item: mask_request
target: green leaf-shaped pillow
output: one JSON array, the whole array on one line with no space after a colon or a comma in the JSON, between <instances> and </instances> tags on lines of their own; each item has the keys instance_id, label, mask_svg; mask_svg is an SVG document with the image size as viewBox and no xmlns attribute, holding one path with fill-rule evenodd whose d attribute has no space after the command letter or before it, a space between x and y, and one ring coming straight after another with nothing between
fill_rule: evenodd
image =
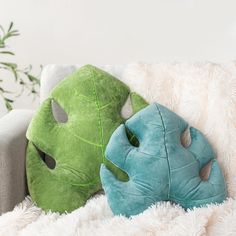
<instances>
[{"instance_id":1,"label":"green leaf-shaped pillow","mask_svg":"<svg viewBox=\"0 0 236 236\"><path fill-rule=\"evenodd\" d=\"M112 210L117 215L121 214L127 216L139 214L153 204L160 201L172 201L177 203L186 208L198 207L210 203L220 203L226 199L227 195L226 186L222 172L209 143L203 135L195 128L190 127L191 143L186 149L181 143L180 139L182 134L188 125L183 119L176 114L160 104L151 104L134 115L123 124L118 127L112 135L106 149L106 158L112 162L129 175L129 181L124 182L117 179L112 172L102 165L100 174L103 186ZM201 169L209 162L213 162L208 180L201 179L200 174ZM139 140L139 146L137 147L132 145L127 137L127 133L126 129L130 130Z\"/></svg>"},{"instance_id":2,"label":"green leaf-shaped pillow","mask_svg":"<svg viewBox=\"0 0 236 236\"><path fill-rule=\"evenodd\" d=\"M99 174L100 164L105 162L112 171L116 173L117 177L124 180L127 179L126 174L107 161L104 157L105 147L112 133L123 121L121 114L121 110L127 99L130 93L129 88L111 75L91 65L86 65L75 73L64 80L52 91L51 95L40 107L32 120L27 132L28 142L26 167L27 171L27 180L30 194L33 200L43 209L61 212L67 211L69 212L85 204L88 198L101 189L101 184ZM67 123L58 122L54 117L52 109L52 102L56 102L66 113L68 117ZM143 100L138 96L134 94L131 100L136 104L135 109L142 106ZM55 166L52 170L44 161L46 155L54 159Z\"/></svg>"}]
</instances>

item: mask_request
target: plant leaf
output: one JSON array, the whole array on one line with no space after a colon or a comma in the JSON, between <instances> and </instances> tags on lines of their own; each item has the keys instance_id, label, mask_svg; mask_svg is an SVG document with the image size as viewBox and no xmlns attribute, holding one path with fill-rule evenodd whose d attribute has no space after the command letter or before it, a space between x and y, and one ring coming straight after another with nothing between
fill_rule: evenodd
<instances>
[{"instance_id":1,"label":"plant leaf","mask_svg":"<svg viewBox=\"0 0 236 236\"><path fill-rule=\"evenodd\" d=\"M5 100L11 103L15 102L12 100L13 99L5 98Z\"/></svg>"},{"instance_id":2,"label":"plant leaf","mask_svg":"<svg viewBox=\"0 0 236 236\"><path fill-rule=\"evenodd\" d=\"M11 22L8 29L8 32L10 32L13 26L13 22Z\"/></svg>"},{"instance_id":3,"label":"plant leaf","mask_svg":"<svg viewBox=\"0 0 236 236\"><path fill-rule=\"evenodd\" d=\"M9 51L0 51L0 54L4 54L15 55L13 52Z\"/></svg>"},{"instance_id":4,"label":"plant leaf","mask_svg":"<svg viewBox=\"0 0 236 236\"><path fill-rule=\"evenodd\" d=\"M26 73L26 74L28 78L31 82L35 82L36 84L40 84L40 80L34 76L30 74Z\"/></svg>"},{"instance_id":5,"label":"plant leaf","mask_svg":"<svg viewBox=\"0 0 236 236\"><path fill-rule=\"evenodd\" d=\"M0 30L1 30L4 35L5 33L5 32L4 28L0 25Z\"/></svg>"},{"instance_id":6,"label":"plant leaf","mask_svg":"<svg viewBox=\"0 0 236 236\"><path fill-rule=\"evenodd\" d=\"M18 80L17 65L18 64L6 62L0 62L0 64L1 64L7 67L7 69L11 71L13 74L16 82Z\"/></svg>"},{"instance_id":7,"label":"plant leaf","mask_svg":"<svg viewBox=\"0 0 236 236\"><path fill-rule=\"evenodd\" d=\"M8 62L0 62L0 64L4 65L10 68L16 69L17 68L17 64Z\"/></svg>"},{"instance_id":8,"label":"plant leaf","mask_svg":"<svg viewBox=\"0 0 236 236\"><path fill-rule=\"evenodd\" d=\"M7 98L4 98L5 106L6 107L8 111L12 110L13 108L11 103L13 103L13 101Z\"/></svg>"}]
</instances>

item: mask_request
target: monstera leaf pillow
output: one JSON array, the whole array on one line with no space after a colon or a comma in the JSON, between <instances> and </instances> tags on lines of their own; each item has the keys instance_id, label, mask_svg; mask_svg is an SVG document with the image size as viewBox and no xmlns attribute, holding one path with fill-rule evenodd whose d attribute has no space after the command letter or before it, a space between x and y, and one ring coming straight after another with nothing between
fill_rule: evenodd
<instances>
[{"instance_id":1,"label":"monstera leaf pillow","mask_svg":"<svg viewBox=\"0 0 236 236\"><path fill-rule=\"evenodd\" d=\"M101 184L99 174L100 164L104 162L117 176L118 178L123 180L127 179L127 175L122 171L104 158L105 147L112 133L123 121L121 114L121 110L127 99L130 93L129 88L111 75L91 65L88 65L83 67L75 73L64 80L54 89L50 96L40 107L32 120L27 132L28 144L26 165L28 186L31 197L41 208L58 212L71 211L85 204L88 198L101 189ZM54 118L52 107L52 102L56 102L66 113L69 119L64 123L59 122ZM146 103L137 95L131 94L131 100L136 111ZM45 157L49 156L55 163L53 168L45 163Z\"/></svg>"},{"instance_id":2,"label":"monstera leaf pillow","mask_svg":"<svg viewBox=\"0 0 236 236\"><path fill-rule=\"evenodd\" d=\"M103 186L111 208L115 214L129 216L140 213L156 202L169 200L179 204L185 208L197 207L211 203L220 203L226 199L227 194L226 187L223 175L209 143L203 135L196 128L190 128L191 140L191 144L186 148L182 146L180 139L182 134L188 125L183 119L171 111L159 104L153 104L143 109L127 120L125 124L120 125L112 135L106 149L106 158L128 174L129 181L122 181L117 179L112 172L102 165L100 173ZM208 180L202 180L199 174L202 168L209 162L212 162L211 171ZM127 129L136 136L139 142L139 146L133 146L127 137Z\"/></svg>"}]
</instances>

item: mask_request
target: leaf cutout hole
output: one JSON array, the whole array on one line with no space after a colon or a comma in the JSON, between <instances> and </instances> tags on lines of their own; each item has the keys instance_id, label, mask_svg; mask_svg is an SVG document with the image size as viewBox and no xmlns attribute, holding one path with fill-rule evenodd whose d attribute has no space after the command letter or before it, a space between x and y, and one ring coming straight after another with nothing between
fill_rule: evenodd
<instances>
[{"instance_id":1,"label":"leaf cutout hole","mask_svg":"<svg viewBox=\"0 0 236 236\"><path fill-rule=\"evenodd\" d=\"M181 138L181 143L186 149L191 143L191 139L190 130L188 126L187 129L182 133ZM211 161L203 167L200 172L200 176L202 180L208 180L212 164L212 161Z\"/></svg>"},{"instance_id":2,"label":"leaf cutout hole","mask_svg":"<svg viewBox=\"0 0 236 236\"><path fill-rule=\"evenodd\" d=\"M129 95L126 101L121 110L121 115L125 120L132 116L133 112L131 102L130 95Z\"/></svg>"},{"instance_id":3,"label":"leaf cutout hole","mask_svg":"<svg viewBox=\"0 0 236 236\"><path fill-rule=\"evenodd\" d=\"M181 137L181 143L185 148L189 146L191 142L190 130L188 126L182 134Z\"/></svg>"},{"instance_id":4,"label":"leaf cutout hole","mask_svg":"<svg viewBox=\"0 0 236 236\"><path fill-rule=\"evenodd\" d=\"M206 181L207 180L208 180L210 173L212 165L212 161L211 161L203 167L200 172L200 175L201 179Z\"/></svg>"},{"instance_id":5,"label":"leaf cutout hole","mask_svg":"<svg viewBox=\"0 0 236 236\"><path fill-rule=\"evenodd\" d=\"M55 169L56 165L56 162L54 158L46 154L37 147L34 145L38 152L39 156L41 159L49 169Z\"/></svg>"},{"instance_id":6,"label":"leaf cutout hole","mask_svg":"<svg viewBox=\"0 0 236 236\"><path fill-rule=\"evenodd\" d=\"M133 133L126 127L126 132L128 139L132 146L133 145L135 147L139 147L140 144L139 141Z\"/></svg>"},{"instance_id":7,"label":"leaf cutout hole","mask_svg":"<svg viewBox=\"0 0 236 236\"><path fill-rule=\"evenodd\" d=\"M67 114L61 106L54 100L51 101L52 112L55 120L59 123L66 123L68 120L68 116Z\"/></svg>"}]
</instances>

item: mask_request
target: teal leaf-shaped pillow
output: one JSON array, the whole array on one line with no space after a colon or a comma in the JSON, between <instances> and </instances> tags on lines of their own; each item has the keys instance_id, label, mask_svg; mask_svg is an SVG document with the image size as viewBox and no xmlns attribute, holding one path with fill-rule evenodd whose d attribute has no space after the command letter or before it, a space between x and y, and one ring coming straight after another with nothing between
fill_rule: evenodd
<instances>
[{"instance_id":1,"label":"teal leaf-shaped pillow","mask_svg":"<svg viewBox=\"0 0 236 236\"><path fill-rule=\"evenodd\" d=\"M105 162L109 167L121 180L127 180L127 175L122 171L107 160L104 155L106 146L112 133L124 120L121 114L121 110L130 94L132 102L135 106L135 110L145 102L136 94L131 94L129 88L123 83L113 76L102 70L91 65L85 65L77 71L58 84L52 92L49 98L42 103L32 120L27 132L27 137L29 141L27 149L26 167L28 187L31 196L38 206L44 209L59 212L69 212L85 204L86 202L93 194L102 189L99 173L101 163ZM53 113L52 104L56 103L66 114L68 118L64 120L57 120Z\"/></svg>"},{"instance_id":2,"label":"teal leaf-shaped pillow","mask_svg":"<svg viewBox=\"0 0 236 236\"><path fill-rule=\"evenodd\" d=\"M107 196L109 204L114 214L129 216L139 214L153 204L160 201L172 201L180 205L186 209L200 206L211 203L220 203L226 199L227 195L226 186L222 172L209 143L203 135L195 128L190 127L191 143L186 149L181 143L181 136L188 126L186 122L176 114L163 106L159 104L151 104L134 115L114 131L107 146L105 154L107 159L129 175L129 180L124 182L117 179L109 169L104 165L101 166L100 174L103 187ZM201 169L210 162L212 162L209 178L206 180L201 179L200 174ZM136 136L139 142L138 147L132 145L127 137L127 129Z\"/></svg>"}]
</instances>

